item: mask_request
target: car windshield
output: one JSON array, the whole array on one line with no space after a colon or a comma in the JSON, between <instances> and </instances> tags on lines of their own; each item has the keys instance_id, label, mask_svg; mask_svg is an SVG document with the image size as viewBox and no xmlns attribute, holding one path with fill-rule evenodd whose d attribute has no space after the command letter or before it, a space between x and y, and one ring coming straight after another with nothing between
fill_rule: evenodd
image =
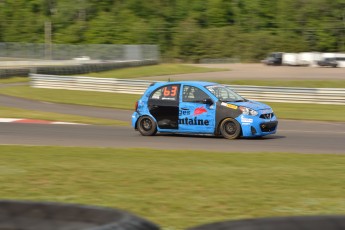
<instances>
[{"instance_id":1,"label":"car windshield","mask_svg":"<svg viewBox=\"0 0 345 230\"><path fill-rule=\"evenodd\" d=\"M206 86L207 91L208 90L222 102L241 102L248 101L242 97L232 90L229 86L221 85L213 85L209 86Z\"/></svg>"}]
</instances>

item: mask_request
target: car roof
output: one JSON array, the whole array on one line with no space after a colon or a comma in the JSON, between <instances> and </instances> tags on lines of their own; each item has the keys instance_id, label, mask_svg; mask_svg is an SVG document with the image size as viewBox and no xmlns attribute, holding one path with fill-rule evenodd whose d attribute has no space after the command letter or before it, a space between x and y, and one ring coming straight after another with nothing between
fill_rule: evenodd
<instances>
[{"instance_id":1,"label":"car roof","mask_svg":"<svg viewBox=\"0 0 345 230\"><path fill-rule=\"evenodd\" d=\"M218 85L219 83L203 81L173 81L171 82L158 82L155 84L153 85L157 86L161 86L171 84L186 84L194 86L203 86Z\"/></svg>"}]
</instances>

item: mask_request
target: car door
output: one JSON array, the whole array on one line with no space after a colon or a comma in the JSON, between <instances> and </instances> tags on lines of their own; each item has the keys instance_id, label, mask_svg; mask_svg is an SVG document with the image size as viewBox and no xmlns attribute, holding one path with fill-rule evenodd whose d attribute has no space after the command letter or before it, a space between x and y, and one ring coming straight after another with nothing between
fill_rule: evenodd
<instances>
[{"instance_id":1,"label":"car door","mask_svg":"<svg viewBox=\"0 0 345 230\"><path fill-rule=\"evenodd\" d=\"M178 116L179 130L180 132L193 133L214 133L215 119L215 104L212 100L210 96L205 92L203 88L195 86L189 85L183 85L183 90L182 88L179 109L179 118Z\"/></svg>"},{"instance_id":2,"label":"car door","mask_svg":"<svg viewBox=\"0 0 345 230\"><path fill-rule=\"evenodd\" d=\"M179 106L179 100L180 84L169 84L171 85L166 85L159 88L154 91L150 96L148 102L148 108L151 115L156 119L159 130L160 129L166 130L171 129L177 130L179 126L178 122Z\"/></svg>"}]
</instances>

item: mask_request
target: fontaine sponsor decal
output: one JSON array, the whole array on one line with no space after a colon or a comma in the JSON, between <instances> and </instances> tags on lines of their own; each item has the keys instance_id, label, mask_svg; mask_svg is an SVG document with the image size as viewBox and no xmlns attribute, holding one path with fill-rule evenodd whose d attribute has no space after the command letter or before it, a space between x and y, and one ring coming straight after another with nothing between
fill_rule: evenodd
<instances>
[{"instance_id":1,"label":"fontaine sponsor decal","mask_svg":"<svg viewBox=\"0 0 345 230\"><path fill-rule=\"evenodd\" d=\"M179 110L179 116L188 115L190 115L190 110L186 108L183 108Z\"/></svg>"},{"instance_id":2,"label":"fontaine sponsor decal","mask_svg":"<svg viewBox=\"0 0 345 230\"><path fill-rule=\"evenodd\" d=\"M178 119L178 123L184 125L193 125L208 126L209 124L209 120L205 119L198 119L197 117L191 118L186 117L184 118Z\"/></svg>"},{"instance_id":3,"label":"fontaine sponsor decal","mask_svg":"<svg viewBox=\"0 0 345 230\"><path fill-rule=\"evenodd\" d=\"M207 126L210 124L209 120L205 119L200 119L196 117L207 112L206 108L202 106L197 108L196 108L193 113L193 118L184 117L179 119L178 118L178 123L184 125L192 125ZM179 111L179 116L188 115L190 115L190 111L187 109L182 109L180 110Z\"/></svg>"}]
</instances>

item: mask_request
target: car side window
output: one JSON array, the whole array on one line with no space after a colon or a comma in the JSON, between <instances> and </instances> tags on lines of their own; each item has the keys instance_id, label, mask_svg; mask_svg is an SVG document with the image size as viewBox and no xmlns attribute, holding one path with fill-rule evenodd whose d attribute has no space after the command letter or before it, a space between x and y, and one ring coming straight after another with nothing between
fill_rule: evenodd
<instances>
[{"instance_id":1,"label":"car side window","mask_svg":"<svg viewBox=\"0 0 345 230\"><path fill-rule=\"evenodd\" d=\"M183 87L183 102L189 102L200 103L204 100L206 99L210 99L210 98L205 92L198 88L193 86L187 86L187 85Z\"/></svg>"},{"instance_id":2,"label":"car side window","mask_svg":"<svg viewBox=\"0 0 345 230\"><path fill-rule=\"evenodd\" d=\"M169 86L165 86L158 89L151 94L150 99L164 100L177 101L178 99L179 89L179 85L167 85Z\"/></svg>"}]
</instances>

